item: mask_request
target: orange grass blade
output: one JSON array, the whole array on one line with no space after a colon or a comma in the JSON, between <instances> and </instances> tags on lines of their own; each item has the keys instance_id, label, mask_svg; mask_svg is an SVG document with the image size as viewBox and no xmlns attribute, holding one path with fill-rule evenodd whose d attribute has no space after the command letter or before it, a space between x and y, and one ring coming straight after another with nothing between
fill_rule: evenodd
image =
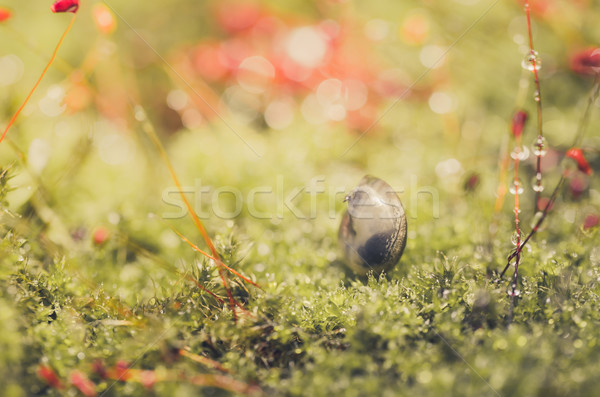
<instances>
[{"instance_id":1,"label":"orange grass blade","mask_svg":"<svg viewBox=\"0 0 600 397\"><path fill-rule=\"evenodd\" d=\"M181 272L174 266L170 264L165 261L160 257L148 251L142 247L132 242L128 239L124 239L128 245L138 253L143 255L146 257L156 261L159 265L165 269L174 273L182 278L192 282L199 288L208 293L212 296L222 304L225 302L214 293L202 285L196 280L191 276L186 273Z\"/></svg>"},{"instance_id":2,"label":"orange grass blade","mask_svg":"<svg viewBox=\"0 0 600 397\"><path fill-rule=\"evenodd\" d=\"M71 29L74 23L76 16L75 12L72 18L66 30L65 30L53 52L52 56L50 60L47 64L42 73L29 93L25 100L15 113L11 119L0 137L0 144L10 128L14 123L26 105L37 88L41 82L46 73L55 59L62 44L66 36Z\"/></svg>"},{"instance_id":3,"label":"orange grass blade","mask_svg":"<svg viewBox=\"0 0 600 397\"><path fill-rule=\"evenodd\" d=\"M185 205L197 228L201 234L206 244L211 251L213 257L217 259L218 270L229 299L230 307L234 316L234 321L237 321L237 315L235 309L236 305L240 306L234 298L228 285L226 277L223 271L223 264L217 251L214 245L202 223L195 213L185 194L173 167L163 146L152 128L150 128L148 124L144 130L151 140L159 152L160 157L167 167L172 178Z\"/></svg>"},{"instance_id":4,"label":"orange grass blade","mask_svg":"<svg viewBox=\"0 0 600 397\"><path fill-rule=\"evenodd\" d=\"M219 262L219 265L223 267L235 275L258 288L262 289L259 285L248 278L244 276L235 270L226 265L221 261L219 259L215 258L199 248L188 239L180 233L174 229L172 229L181 239L189 245L196 251L217 262Z\"/></svg>"},{"instance_id":5,"label":"orange grass blade","mask_svg":"<svg viewBox=\"0 0 600 397\"><path fill-rule=\"evenodd\" d=\"M219 258L219 255L203 224L197 216L185 194L177 176L165 150L155 133L148 133L149 136L157 149L161 158L168 168L170 175L177 188L180 195L185 205L197 228L201 234L206 244L215 258Z\"/></svg>"}]
</instances>

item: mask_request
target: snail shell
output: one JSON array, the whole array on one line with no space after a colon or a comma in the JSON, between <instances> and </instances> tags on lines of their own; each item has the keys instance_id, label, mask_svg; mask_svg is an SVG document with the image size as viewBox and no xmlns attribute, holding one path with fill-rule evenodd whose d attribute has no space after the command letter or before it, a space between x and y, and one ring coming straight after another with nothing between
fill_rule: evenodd
<instances>
[{"instance_id":1,"label":"snail shell","mask_svg":"<svg viewBox=\"0 0 600 397\"><path fill-rule=\"evenodd\" d=\"M406 245L407 231L407 224L405 212L399 197L387 182L367 174L360 182L345 198L348 208L342 219L339 230L338 239L348 265L358 274L363 275L370 271L377 273L391 269L399 260Z\"/></svg>"}]
</instances>

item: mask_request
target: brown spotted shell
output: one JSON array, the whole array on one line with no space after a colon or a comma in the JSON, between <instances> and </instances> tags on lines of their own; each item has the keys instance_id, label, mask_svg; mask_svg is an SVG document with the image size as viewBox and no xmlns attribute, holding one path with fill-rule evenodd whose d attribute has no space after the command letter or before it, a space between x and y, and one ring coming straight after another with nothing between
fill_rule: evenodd
<instances>
[{"instance_id":1,"label":"brown spotted shell","mask_svg":"<svg viewBox=\"0 0 600 397\"><path fill-rule=\"evenodd\" d=\"M357 274L363 275L371 271L378 273L389 270L398 263L405 247L407 235L407 222L405 212L399 197L387 182L372 176L368 175L363 177L358 186L346 196L345 200L348 204L348 208L342 219L339 230L338 239L347 263Z\"/></svg>"}]
</instances>

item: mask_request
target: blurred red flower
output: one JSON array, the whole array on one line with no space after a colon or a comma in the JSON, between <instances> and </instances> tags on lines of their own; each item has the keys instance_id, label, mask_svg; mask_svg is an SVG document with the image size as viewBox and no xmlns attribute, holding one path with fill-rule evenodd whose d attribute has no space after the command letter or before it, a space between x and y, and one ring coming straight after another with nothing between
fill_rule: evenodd
<instances>
[{"instance_id":1,"label":"blurred red flower","mask_svg":"<svg viewBox=\"0 0 600 397\"><path fill-rule=\"evenodd\" d=\"M3 22L11 18L12 16L12 12L8 9L4 7L0 7L0 22Z\"/></svg>"}]
</instances>

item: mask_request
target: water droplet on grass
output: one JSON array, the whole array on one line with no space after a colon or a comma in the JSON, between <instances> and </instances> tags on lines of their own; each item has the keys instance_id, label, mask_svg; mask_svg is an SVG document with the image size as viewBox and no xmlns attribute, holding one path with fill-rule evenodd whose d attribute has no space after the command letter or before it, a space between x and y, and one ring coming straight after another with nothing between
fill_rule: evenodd
<instances>
[{"instance_id":1,"label":"water droplet on grass","mask_svg":"<svg viewBox=\"0 0 600 397\"><path fill-rule=\"evenodd\" d=\"M516 297L520 296L520 290L516 289L513 290L513 286L509 287L507 292L508 296L512 297Z\"/></svg>"},{"instance_id":2,"label":"water droplet on grass","mask_svg":"<svg viewBox=\"0 0 600 397\"><path fill-rule=\"evenodd\" d=\"M526 146L518 147L518 146L510 153L512 159L522 161L526 160L529 156L529 150Z\"/></svg>"},{"instance_id":3,"label":"water droplet on grass","mask_svg":"<svg viewBox=\"0 0 600 397\"><path fill-rule=\"evenodd\" d=\"M541 136L536 139L536 140L533 146L533 154L536 156L540 157L544 157L547 153L546 144L546 139Z\"/></svg>"},{"instance_id":4,"label":"water droplet on grass","mask_svg":"<svg viewBox=\"0 0 600 397\"><path fill-rule=\"evenodd\" d=\"M522 194L524 190L522 185L519 179L517 178L515 178L509 188L510 193L514 195L517 194Z\"/></svg>"},{"instance_id":5,"label":"water droplet on grass","mask_svg":"<svg viewBox=\"0 0 600 397\"><path fill-rule=\"evenodd\" d=\"M522 67L526 70L532 71L541 69L542 63L541 59L536 51L531 51L531 52L527 54L524 58L522 62Z\"/></svg>"},{"instance_id":6,"label":"water droplet on grass","mask_svg":"<svg viewBox=\"0 0 600 397\"><path fill-rule=\"evenodd\" d=\"M523 234L516 231L514 231L511 237L511 240L512 244L516 246L520 245L523 239Z\"/></svg>"}]
</instances>

